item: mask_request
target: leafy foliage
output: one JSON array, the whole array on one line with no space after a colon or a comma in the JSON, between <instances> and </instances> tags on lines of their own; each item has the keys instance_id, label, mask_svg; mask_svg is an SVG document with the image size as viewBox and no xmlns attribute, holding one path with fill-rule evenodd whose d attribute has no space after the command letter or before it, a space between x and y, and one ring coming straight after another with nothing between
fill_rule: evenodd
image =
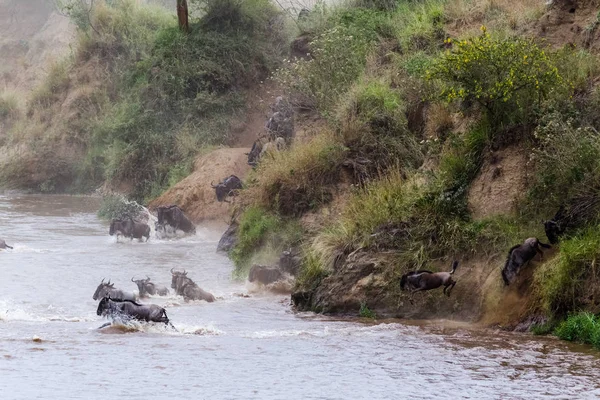
<instances>
[{"instance_id":1,"label":"leafy foliage","mask_svg":"<svg viewBox=\"0 0 600 400\"><path fill-rule=\"evenodd\" d=\"M453 49L447 52L432 66L427 75L428 79L440 79L448 84L441 93L442 97L449 101L461 100L478 103L487 111L491 123L496 126L505 121L507 114L523 122L530 118L533 106L538 105L547 98L555 85L560 85L563 81L550 53L540 47L531 39L518 37L504 38L493 38L483 26L481 35L454 43L448 38L447 43L453 45Z\"/></svg>"}]
</instances>

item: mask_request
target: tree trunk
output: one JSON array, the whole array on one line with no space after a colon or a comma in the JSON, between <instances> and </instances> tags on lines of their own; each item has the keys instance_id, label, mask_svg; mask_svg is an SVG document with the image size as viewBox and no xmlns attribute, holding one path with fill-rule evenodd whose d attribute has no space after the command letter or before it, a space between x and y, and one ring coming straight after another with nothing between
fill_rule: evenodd
<instances>
[{"instance_id":1,"label":"tree trunk","mask_svg":"<svg viewBox=\"0 0 600 400\"><path fill-rule=\"evenodd\" d=\"M188 15L188 11L187 0L177 0L177 12L179 24L179 29L188 34L189 30Z\"/></svg>"}]
</instances>

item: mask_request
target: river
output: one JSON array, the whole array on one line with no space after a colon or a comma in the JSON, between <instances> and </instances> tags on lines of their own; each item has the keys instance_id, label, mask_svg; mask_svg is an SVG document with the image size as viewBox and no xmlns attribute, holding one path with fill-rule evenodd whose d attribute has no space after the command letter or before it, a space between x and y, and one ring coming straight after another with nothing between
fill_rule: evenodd
<instances>
[{"instance_id":1,"label":"river","mask_svg":"<svg viewBox=\"0 0 600 400\"><path fill-rule=\"evenodd\" d=\"M333 319L308 313L296 314L290 309L288 296L252 292L244 283L231 280L232 263L225 257L214 252L221 232L199 226L197 235L172 241L152 239L147 243L118 241L108 235L108 224L95 216L100 202L94 197L0 195L0 236L15 248L0 253L0 399L405 399L579 399L600 397L600 359L594 350L548 338L501 332L440 321L413 323L394 321L374 323ZM95 315L97 304L91 297L102 278L110 279L116 286L131 291L137 288L129 279L149 275L154 281L170 286L170 268L186 268L189 276L218 298L214 303L197 302L187 303L177 296L153 297L148 301L165 306L177 332L158 326L140 326L135 329L95 329L106 321Z\"/></svg>"}]
</instances>

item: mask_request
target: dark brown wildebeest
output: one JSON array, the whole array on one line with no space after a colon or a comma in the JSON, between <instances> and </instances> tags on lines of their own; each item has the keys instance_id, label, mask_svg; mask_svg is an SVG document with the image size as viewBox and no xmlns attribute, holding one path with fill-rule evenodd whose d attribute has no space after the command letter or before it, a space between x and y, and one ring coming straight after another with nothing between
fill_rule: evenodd
<instances>
[{"instance_id":1,"label":"dark brown wildebeest","mask_svg":"<svg viewBox=\"0 0 600 400\"><path fill-rule=\"evenodd\" d=\"M174 271L171 268L172 278L171 288L175 289L177 294L183 296L185 301L196 300L204 300L208 302L214 302L216 298L212 294L200 288L191 278L187 277L187 273L185 270L182 272Z\"/></svg>"},{"instance_id":2,"label":"dark brown wildebeest","mask_svg":"<svg viewBox=\"0 0 600 400\"><path fill-rule=\"evenodd\" d=\"M144 236L147 242L151 233L150 227L146 224L141 222L135 221L131 218L123 220L119 219L113 219L110 224L109 233L112 236L116 234L118 239L119 234L123 236L128 237L132 240L135 238L141 240Z\"/></svg>"},{"instance_id":3,"label":"dark brown wildebeest","mask_svg":"<svg viewBox=\"0 0 600 400\"><path fill-rule=\"evenodd\" d=\"M157 224L163 227L167 224L176 230L181 230L186 233L191 234L195 234L196 230L195 226L177 205L171 205L167 206L161 206L157 207Z\"/></svg>"},{"instance_id":4,"label":"dark brown wildebeest","mask_svg":"<svg viewBox=\"0 0 600 400\"><path fill-rule=\"evenodd\" d=\"M234 175L230 175L221 181L215 186L211 181L211 187L215 189L217 200L220 202L230 202L225 198L236 195L236 191L242 188L242 182L238 177Z\"/></svg>"},{"instance_id":5,"label":"dark brown wildebeest","mask_svg":"<svg viewBox=\"0 0 600 400\"><path fill-rule=\"evenodd\" d=\"M140 297L147 297L147 295L154 295L165 296L169 295L169 290L164 286L157 285L150 281L150 277L147 276L147 279L134 280L132 276L131 281L137 284Z\"/></svg>"},{"instance_id":6,"label":"dark brown wildebeest","mask_svg":"<svg viewBox=\"0 0 600 400\"><path fill-rule=\"evenodd\" d=\"M123 322L127 322L131 320L135 320L149 322L159 322L167 324L174 328L170 322L165 309L157 305L152 304L146 305L142 305L134 301L114 298L114 299L109 296L105 296L100 300L97 310L97 315L105 316L122 320ZM99 329L111 324L109 323L100 327Z\"/></svg>"},{"instance_id":7,"label":"dark brown wildebeest","mask_svg":"<svg viewBox=\"0 0 600 400\"><path fill-rule=\"evenodd\" d=\"M13 247L12 247L7 244L6 244L5 240L1 239L0 240L0 249L13 249Z\"/></svg>"},{"instance_id":8,"label":"dark brown wildebeest","mask_svg":"<svg viewBox=\"0 0 600 400\"><path fill-rule=\"evenodd\" d=\"M93 300L97 300L110 295L111 298L115 298L134 301L137 300L136 296L132 293L126 292L122 290L114 288L114 283L110 283L110 279L106 284L103 279L97 288L93 296Z\"/></svg>"},{"instance_id":9,"label":"dark brown wildebeest","mask_svg":"<svg viewBox=\"0 0 600 400\"><path fill-rule=\"evenodd\" d=\"M407 289L413 292L423 291L435 289L441 286L444 286L443 293L449 297L451 291L456 284L456 281L451 278L459 264L459 261L454 261L452 265L452 270L449 272L438 272L434 273L426 270L412 271L403 275L401 279L400 285L403 290Z\"/></svg>"},{"instance_id":10,"label":"dark brown wildebeest","mask_svg":"<svg viewBox=\"0 0 600 400\"><path fill-rule=\"evenodd\" d=\"M501 273L505 284L507 286L512 283L523 267L524 267L538 252L543 260L543 253L540 247L551 248L550 245L542 243L536 237L532 237L525 240L523 244L513 246L509 251L507 259Z\"/></svg>"},{"instance_id":11,"label":"dark brown wildebeest","mask_svg":"<svg viewBox=\"0 0 600 400\"><path fill-rule=\"evenodd\" d=\"M248 278L249 282L257 282L266 285L273 283L283 278L283 272L278 268L255 264L250 269Z\"/></svg>"}]
</instances>

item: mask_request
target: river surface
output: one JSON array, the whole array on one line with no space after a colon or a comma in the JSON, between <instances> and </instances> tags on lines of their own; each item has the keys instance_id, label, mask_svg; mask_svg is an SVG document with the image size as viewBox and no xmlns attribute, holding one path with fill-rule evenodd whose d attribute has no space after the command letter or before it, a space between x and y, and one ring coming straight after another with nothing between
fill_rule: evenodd
<instances>
[{"instance_id":1,"label":"river surface","mask_svg":"<svg viewBox=\"0 0 600 400\"><path fill-rule=\"evenodd\" d=\"M214 251L221 232L199 227L196 236L171 241L152 239L147 243L121 241L107 235L109 225L95 216L100 200L88 197L0 195L0 236L15 248L0 252L0 399L429 399L600 399L600 360L595 350L550 339L481 329L438 321L423 323L341 321L307 313L292 313L288 296L255 293L244 283L231 280L232 262ZM107 321L95 315L97 304L91 297L102 278L110 279L117 287L132 291L137 288L129 279L148 275L155 281L170 287L170 268L185 268L192 279L217 297L216 303L196 302L186 303L178 296L145 300L165 306L177 332L159 326L95 329Z\"/></svg>"}]
</instances>

